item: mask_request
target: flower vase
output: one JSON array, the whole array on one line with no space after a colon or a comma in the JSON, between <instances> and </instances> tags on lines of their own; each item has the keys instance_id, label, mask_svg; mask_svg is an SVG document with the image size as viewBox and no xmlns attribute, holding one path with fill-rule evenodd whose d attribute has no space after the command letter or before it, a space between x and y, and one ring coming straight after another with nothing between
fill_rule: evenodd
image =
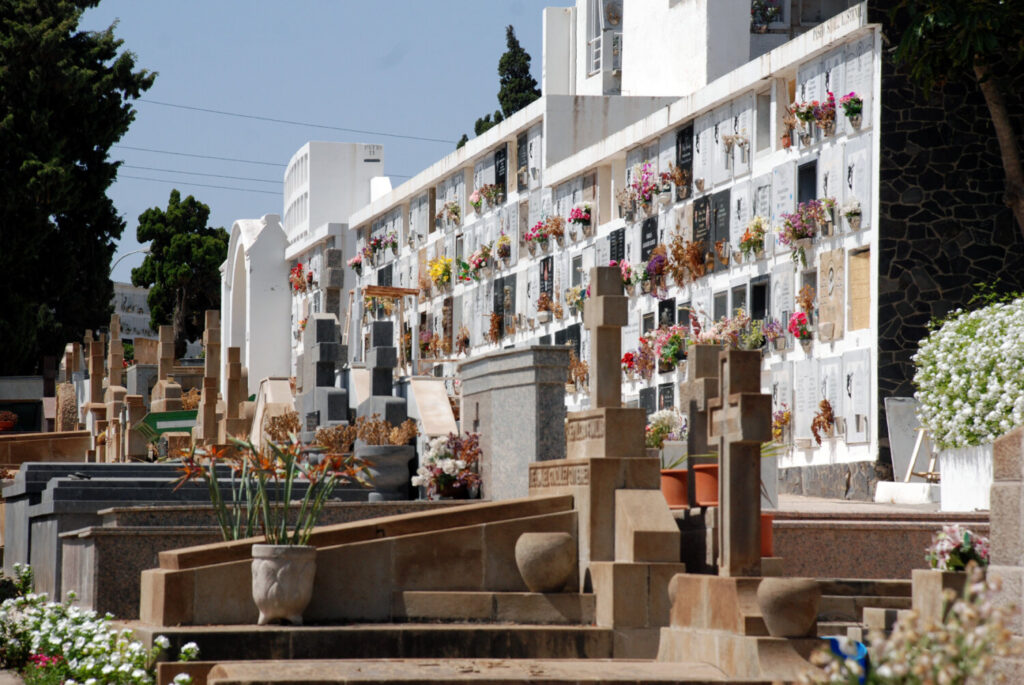
<instances>
[{"instance_id":1,"label":"flower vase","mask_svg":"<svg viewBox=\"0 0 1024 685\"><path fill-rule=\"evenodd\" d=\"M776 338L774 342L775 349L778 351L786 351L786 340L784 336L779 336L781 337Z\"/></svg>"},{"instance_id":2,"label":"flower vase","mask_svg":"<svg viewBox=\"0 0 1024 685\"><path fill-rule=\"evenodd\" d=\"M492 274L492 269L490 265L485 266L481 267L480 271L482 278L490 278Z\"/></svg>"},{"instance_id":3,"label":"flower vase","mask_svg":"<svg viewBox=\"0 0 1024 685\"><path fill-rule=\"evenodd\" d=\"M258 625L265 625L272 622L284 622L294 625L302 625L302 613L311 600L316 567L316 547L305 545L288 545L254 544L252 548L252 597L259 611Z\"/></svg>"},{"instance_id":4,"label":"flower vase","mask_svg":"<svg viewBox=\"0 0 1024 685\"><path fill-rule=\"evenodd\" d=\"M555 240L560 248L564 246L564 235L560 235L555 237Z\"/></svg>"},{"instance_id":5,"label":"flower vase","mask_svg":"<svg viewBox=\"0 0 1024 685\"><path fill-rule=\"evenodd\" d=\"M669 191L659 193L658 198L659 202L662 206L666 206L670 204L672 199Z\"/></svg>"},{"instance_id":6,"label":"flower vase","mask_svg":"<svg viewBox=\"0 0 1024 685\"><path fill-rule=\"evenodd\" d=\"M510 257L499 257L500 262L501 261L503 268L508 268L510 264Z\"/></svg>"},{"instance_id":7,"label":"flower vase","mask_svg":"<svg viewBox=\"0 0 1024 685\"><path fill-rule=\"evenodd\" d=\"M811 351L813 343L813 340L809 338L800 339L800 343L803 350L805 354L809 355Z\"/></svg>"},{"instance_id":8,"label":"flower vase","mask_svg":"<svg viewBox=\"0 0 1024 685\"><path fill-rule=\"evenodd\" d=\"M541 243L541 252L546 253L550 252L550 242L551 241L547 240Z\"/></svg>"},{"instance_id":9,"label":"flower vase","mask_svg":"<svg viewBox=\"0 0 1024 685\"><path fill-rule=\"evenodd\" d=\"M582 225L582 229L584 237L590 237L593 232L593 228L591 223L587 223Z\"/></svg>"},{"instance_id":10,"label":"flower vase","mask_svg":"<svg viewBox=\"0 0 1024 685\"><path fill-rule=\"evenodd\" d=\"M787 149L791 148L792 144L792 138L791 134L787 133L781 137L781 142L783 149Z\"/></svg>"},{"instance_id":11,"label":"flower vase","mask_svg":"<svg viewBox=\"0 0 1024 685\"><path fill-rule=\"evenodd\" d=\"M699 192L703 192L705 187L705 180L702 178L696 178L695 181L695 185L698 191Z\"/></svg>"},{"instance_id":12,"label":"flower vase","mask_svg":"<svg viewBox=\"0 0 1024 685\"><path fill-rule=\"evenodd\" d=\"M846 218L850 227L851 231L857 231L860 229L862 216L859 214Z\"/></svg>"},{"instance_id":13,"label":"flower vase","mask_svg":"<svg viewBox=\"0 0 1024 685\"><path fill-rule=\"evenodd\" d=\"M469 488L463 485L456 488L454 483L447 483L445 484L438 484L437 493L440 499L450 499L454 500L469 499Z\"/></svg>"},{"instance_id":14,"label":"flower vase","mask_svg":"<svg viewBox=\"0 0 1024 685\"><path fill-rule=\"evenodd\" d=\"M651 292L652 286L652 282L649 280L642 280L641 283L641 289L643 293L648 294Z\"/></svg>"},{"instance_id":15,"label":"flower vase","mask_svg":"<svg viewBox=\"0 0 1024 685\"><path fill-rule=\"evenodd\" d=\"M755 258L758 260L764 259L764 249L762 248L763 249L758 249L754 251Z\"/></svg>"},{"instance_id":16,"label":"flower vase","mask_svg":"<svg viewBox=\"0 0 1024 685\"><path fill-rule=\"evenodd\" d=\"M574 242L577 240L577 231L574 225L570 225L570 227L568 230L569 239Z\"/></svg>"},{"instance_id":17,"label":"flower vase","mask_svg":"<svg viewBox=\"0 0 1024 685\"><path fill-rule=\"evenodd\" d=\"M535 241L527 241L527 247L530 255L536 255L537 251L537 245Z\"/></svg>"},{"instance_id":18,"label":"flower vase","mask_svg":"<svg viewBox=\"0 0 1024 685\"><path fill-rule=\"evenodd\" d=\"M635 284L629 283L624 286L626 294L631 297L635 295Z\"/></svg>"},{"instance_id":19,"label":"flower vase","mask_svg":"<svg viewBox=\"0 0 1024 685\"><path fill-rule=\"evenodd\" d=\"M800 131L799 136L801 144L806 147L810 146L812 141L812 133L808 130L805 129Z\"/></svg>"},{"instance_id":20,"label":"flower vase","mask_svg":"<svg viewBox=\"0 0 1024 685\"><path fill-rule=\"evenodd\" d=\"M849 116L849 121L852 128L856 130L860 130L862 123L862 114L858 113Z\"/></svg>"},{"instance_id":21,"label":"flower vase","mask_svg":"<svg viewBox=\"0 0 1024 685\"><path fill-rule=\"evenodd\" d=\"M537 313L537 319L538 323L542 324L546 324L550 322L552 317L551 312L547 311L542 311Z\"/></svg>"},{"instance_id":22,"label":"flower vase","mask_svg":"<svg viewBox=\"0 0 1024 685\"><path fill-rule=\"evenodd\" d=\"M832 120L821 125L824 137L834 137L836 128L835 120Z\"/></svg>"},{"instance_id":23,"label":"flower vase","mask_svg":"<svg viewBox=\"0 0 1024 685\"><path fill-rule=\"evenodd\" d=\"M752 26L753 32L759 34L763 34L767 32L768 28L768 24L753 24Z\"/></svg>"}]
</instances>

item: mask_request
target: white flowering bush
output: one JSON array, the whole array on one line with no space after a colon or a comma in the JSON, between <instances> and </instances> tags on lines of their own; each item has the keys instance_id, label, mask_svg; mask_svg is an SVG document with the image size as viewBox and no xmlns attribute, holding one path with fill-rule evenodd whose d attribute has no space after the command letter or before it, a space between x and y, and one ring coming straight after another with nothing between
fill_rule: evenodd
<instances>
[{"instance_id":1,"label":"white flowering bush","mask_svg":"<svg viewBox=\"0 0 1024 685\"><path fill-rule=\"evenodd\" d=\"M947 448L973 446L988 444L1015 427L1024 424L1024 297L1008 302L998 302L973 311L956 311L939 327L922 340L913 358L916 368L914 380L921 421L937 444Z\"/></svg>"},{"instance_id":2,"label":"white flowering bush","mask_svg":"<svg viewBox=\"0 0 1024 685\"><path fill-rule=\"evenodd\" d=\"M62 682L66 685L131 684L153 683L157 655L171 645L166 637L155 638L153 649L146 649L141 642L132 640L130 631L117 631L110 626L111 615L100 616L95 612L74 607L74 593L70 593L66 603L50 602L45 594L29 594L4 601L0 606L0 659L4 668L24 668L26 682ZM193 660L198 654L198 649L193 642L180 649L180 660ZM175 683L183 684L191 682L188 676L182 675L175 679Z\"/></svg>"}]
</instances>

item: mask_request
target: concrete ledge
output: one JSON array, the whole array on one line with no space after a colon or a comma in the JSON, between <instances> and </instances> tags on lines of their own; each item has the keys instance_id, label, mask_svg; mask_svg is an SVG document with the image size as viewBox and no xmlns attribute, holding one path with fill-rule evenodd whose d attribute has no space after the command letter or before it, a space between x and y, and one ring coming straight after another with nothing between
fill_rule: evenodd
<instances>
[{"instance_id":1,"label":"concrete ledge","mask_svg":"<svg viewBox=\"0 0 1024 685\"><path fill-rule=\"evenodd\" d=\"M0 463L15 466L27 462L85 462L88 451L91 447L91 435L88 430L77 431L40 433L21 433L0 436Z\"/></svg>"},{"instance_id":2,"label":"concrete ledge","mask_svg":"<svg viewBox=\"0 0 1024 685\"><path fill-rule=\"evenodd\" d=\"M406 591L394 593L392 612L395 618L402 618L413 621L457 621L507 622L531 625L558 624L563 625L591 625L594 621L596 598L591 594L565 593L459 592Z\"/></svg>"},{"instance_id":3,"label":"concrete ledge","mask_svg":"<svg viewBox=\"0 0 1024 685\"><path fill-rule=\"evenodd\" d=\"M880 480L877 484L874 499L875 503L914 504L923 504L940 502L940 485L922 482L901 483Z\"/></svg>"},{"instance_id":4,"label":"concrete ledge","mask_svg":"<svg viewBox=\"0 0 1024 685\"><path fill-rule=\"evenodd\" d=\"M555 661L539 659L504 661L474 658L470 659L393 660L389 659L376 660L220 663L211 670L206 681L210 685L238 685L260 683L300 683L317 685L331 683L388 683L399 684L467 682L490 685L509 685L527 682L540 682L549 685L573 685L580 683L595 685L638 685L642 683L672 683L696 685L724 682L725 674L705 663L669 664L600 659L584 661ZM728 682L769 685L768 679L733 679Z\"/></svg>"}]
</instances>

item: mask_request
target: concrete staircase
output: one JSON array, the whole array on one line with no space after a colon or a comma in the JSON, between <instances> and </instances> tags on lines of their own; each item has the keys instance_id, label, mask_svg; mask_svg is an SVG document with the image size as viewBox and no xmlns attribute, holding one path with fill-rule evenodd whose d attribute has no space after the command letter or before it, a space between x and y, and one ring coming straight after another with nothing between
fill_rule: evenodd
<instances>
[{"instance_id":1,"label":"concrete staircase","mask_svg":"<svg viewBox=\"0 0 1024 685\"><path fill-rule=\"evenodd\" d=\"M820 581L822 592L818 618L818 636L823 637L850 635L850 629L866 631L867 616L875 616L877 612L895 615L897 611L911 609L911 581L905 580L834 579Z\"/></svg>"}]
</instances>

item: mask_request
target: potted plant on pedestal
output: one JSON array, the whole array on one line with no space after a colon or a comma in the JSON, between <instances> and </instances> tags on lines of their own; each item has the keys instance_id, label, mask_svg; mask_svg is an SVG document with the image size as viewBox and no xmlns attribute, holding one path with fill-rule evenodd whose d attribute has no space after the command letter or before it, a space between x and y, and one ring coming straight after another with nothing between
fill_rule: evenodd
<instances>
[{"instance_id":1,"label":"potted plant on pedestal","mask_svg":"<svg viewBox=\"0 0 1024 685\"><path fill-rule=\"evenodd\" d=\"M429 499L467 499L477 496L480 479L477 469L481 454L478 434L467 432L464 438L453 433L431 440L428 445L428 450L411 482L414 487L425 487Z\"/></svg>"},{"instance_id":2,"label":"potted plant on pedestal","mask_svg":"<svg viewBox=\"0 0 1024 685\"><path fill-rule=\"evenodd\" d=\"M325 503L337 484L354 480L364 482L361 474L365 467L353 454L332 453L322 447L304 445L293 438L286 441L275 441L268 436L259 449L250 442L232 438L233 447L194 449L182 456L182 473L177 485L196 478L205 480L225 541L251 537L260 529L266 541L252 546L252 593L259 612L259 625L283 621L296 625L302 624L302 613L311 599L316 565L316 548L307 544ZM294 498L300 491L303 495L296 508ZM225 472L224 465L230 467L230 474ZM219 480L229 475L226 484Z\"/></svg>"},{"instance_id":3,"label":"potted plant on pedestal","mask_svg":"<svg viewBox=\"0 0 1024 685\"><path fill-rule=\"evenodd\" d=\"M645 431L645 443L647 448L658 450L661 463L661 490L669 506L673 508L680 508L688 506L687 489L687 470L678 467L686 460L685 442L687 434L686 418L673 409L664 409L651 415Z\"/></svg>"}]
</instances>

